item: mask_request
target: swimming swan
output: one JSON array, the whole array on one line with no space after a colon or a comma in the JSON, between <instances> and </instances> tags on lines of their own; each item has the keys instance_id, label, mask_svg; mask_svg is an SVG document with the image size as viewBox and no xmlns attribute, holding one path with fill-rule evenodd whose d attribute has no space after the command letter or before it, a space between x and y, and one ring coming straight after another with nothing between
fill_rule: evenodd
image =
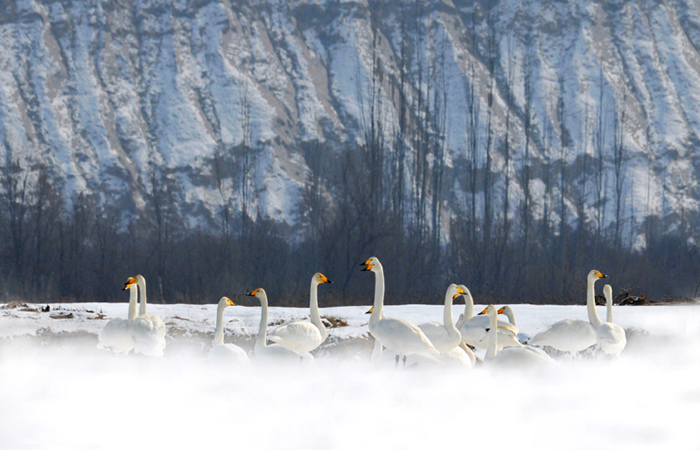
<instances>
[{"instance_id":1,"label":"swimming swan","mask_svg":"<svg viewBox=\"0 0 700 450\"><path fill-rule=\"evenodd\" d=\"M139 310L139 314L134 321L133 331L134 349L135 353L141 353L148 356L162 356L166 343L165 338L166 330L165 325L159 316L151 316L147 314L147 307L146 284L145 278L141 275L130 278L131 283L138 283L140 301Z\"/></svg>"},{"instance_id":2,"label":"swimming swan","mask_svg":"<svg viewBox=\"0 0 700 450\"><path fill-rule=\"evenodd\" d=\"M257 288L246 295L255 297L261 302L261 317L258 336L257 336L254 347L254 354L256 358L261 361L273 361L286 362L299 361L299 356L293 352L279 345L275 344L267 345L267 331L268 309L268 299L266 293L263 288ZM309 354L305 354L303 358L313 360L313 357Z\"/></svg>"},{"instance_id":3,"label":"swimming swan","mask_svg":"<svg viewBox=\"0 0 700 450\"><path fill-rule=\"evenodd\" d=\"M320 319L317 296L318 285L322 283L332 283L327 277L320 273L315 273L311 280L310 293L310 321L295 321L282 325L268 334L267 339L274 342L287 349L301 356L317 348L328 337L328 332Z\"/></svg>"},{"instance_id":4,"label":"swimming swan","mask_svg":"<svg viewBox=\"0 0 700 450\"><path fill-rule=\"evenodd\" d=\"M591 270L588 275L587 280L587 306L589 321L578 319L565 319L555 323L549 328L535 335L529 342L530 345L545 346L550 346L561 351L575 353L585 349L596 344L596 330L602 323L596 311L594 299L594 283L599 279L608 277L596 270Z\"/></svg>"},{"instance_id":5,"label":"swimming swan","mask_svg":"<svg viewBox=\"0 0 700 450\"><path fill-rule=\"evenodd\" d=\"M596 339L601 350L607 354L618 356L626 346L626 334L624 329L613 322L612 301L612 289L610 285L606 284L603 289L606 300L607 315L606 322L601 324L596 331Z\"/></svg>"},{"instance_id":6,"label":"swimming swan","mask_svg":"<svg viewBox=\"0 0 700 450\"><path fill-rule=\"evenodd\" d=\"M375 289L374 304L370 311L369 331L381 345L396 353L395 365L398 365L399 360L403 355L405 364L406 356L415 354L426 355L435 355L439 353L422 331L418 327L403 319L385 317L383 312L384 292L384 276L382 266L376 257L372 257L360 265L365 266L363 271L371 271L375 273Z\"/></svg>"},{"instance_id":7,"label":"swimming swan","mask_svg":"<svg viewBox=\"0 0 700 450\"><path fill-rule=\"evenodd\" d=\"M490 305L480 313L482 315L488 312L488 317L490 321L488 332L488 345L487 352L485 356L485 363L502 366L515 367L533 366L545 364L551 364L555 362L541 349L529 346L513 347L505 348L497 352L497 339L501 337L497 330L497 319L498 313L494 305Z\"/></svg>"},{"instance_id":8,"label":"swimming swan","mask_svg":"<svg viewBox=\"0 0 700 450\"><path fill-rule=\"evenodd\" d=\"M105 326L99 336L97 347L99 349L106 349L118 354L126 354L133 349L134 345L132 334L132 330L136 316L136 309L138 297L138 290L135 283L129 283L130 278L125 284L124 290L129 290L129 298L128 315L126 319L122 318L116 318L109 321Z\"/></svg>"},{"instance_id":9,"label":"swimming swan","mask_svg":"<svg viewBox=\"0 0 700 450\"><path fill-rule=\"evenodd\" d=\"M233 344L228 344L224 343L224 338L223 315L226 307L236 305L227 297L222 297L217 306L216 324L215 335L213 341L213 345L209 352L208 356L217 360L222 360L246 364L249 364L249 360L245 351L241 348Z\"/></svg>"}]
</instances>

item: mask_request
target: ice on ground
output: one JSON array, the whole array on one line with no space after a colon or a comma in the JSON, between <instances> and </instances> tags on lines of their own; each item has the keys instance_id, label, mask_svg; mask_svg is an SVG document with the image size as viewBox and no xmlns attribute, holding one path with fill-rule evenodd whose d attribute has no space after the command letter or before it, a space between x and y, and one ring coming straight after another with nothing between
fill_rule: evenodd
<instances>
[{"instance_id":1,"label":"ice on ground","mask_svg":"<svg viewBox=\"0 0 700 450\"><path fill-rule=\"evenodd\" d=\"M365 307L323 308L320 315L343 318L349 326L330 329L333 343L317 354L316 364L235 369L210 363L205 356L214 330L215 305L149 305L149 314L160 315L169 327L169 341L164 358L120 357L95 349L96 334L108 319L126 314L126 304L52 304L50 313L0 308L0 448L201 448L216 447L276 449L303 448L346 449L369 448L436 448L440 446L592 449L597 448L698 448L697 430L692 424L700 415L700 306L619 307L615 309L616 321L625 328L641 330L630 335L629 346L619 359L599 358L564 361L552 369L532 372L496 372L484 367L461 371L438 368L422 370L377 369L368 360L371 347L367 338ZM585 307L513 305L520 329L531 336L561 317L585 317ZM249 342L257 332L260 307L229 307L224 318L227 342ZM420 323L442 318L440 306L409 305L387 307L387 314ZM291 308L270 308L270 323L306 317L307 310Z\"/></svg>"}]
</instances>

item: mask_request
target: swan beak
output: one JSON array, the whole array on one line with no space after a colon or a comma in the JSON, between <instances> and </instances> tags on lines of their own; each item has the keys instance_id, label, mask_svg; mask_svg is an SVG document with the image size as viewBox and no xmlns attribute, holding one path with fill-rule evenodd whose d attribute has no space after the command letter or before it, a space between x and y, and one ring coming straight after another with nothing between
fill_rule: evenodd
<instances>
[{"instance_id":1,"label":"swan beak","mask_svg":"<svg viewBox=\"0 0 700 450\"><path fill-rule=\"evenodd\" d=\"M132 277L128 279L123 289L124 290L130 289L131 285L138 283L134 277Z\"/></svg>"},{"instance_id":2,"label":"swan beak","mask_svg":"<svg viewBox=\"0 0 700 450\"><path fill-rule=\"evenodd\" d=\"M465 294L464 290L460 287L458 285L458 293L461 294Z\"/></svg>"},{"instance_id":3,"label":"swan beak","mask_svg":"<svg viewBox=\"0 0 700 450\"><path fill-rule=\"evenodd\" d=\"M246 295L251 296L256 296L258 294L258 290L256 290L258 289L254 290L246 294Z\"/></svg>"},{"instance_id":4,"label":"swan beak","mask_svg":"<svg viewBox=\"0 0 700 450\"><path fill-rule=\"evenodd\" d=\"M373 266L373 264L369 264L363 269L361 270L364 271L371 271L371 270Z\"/></svg>"},{"instance_id":5,"label":"swan beak","mask_svg":"<svg viewBox=\"0 0 700 450\"><path fill-rule=\"evenodd\" d=\"M601 279L608 278L607 276L598 271L595 272L598 277L599 278L603 278Z\"/></svg>"},{"instance_id":6,"label":"swan beak","mask_svg":"<svg viewBox=\"0 0 700 450\"><path fill-rule=\"evenodd\" d=\"M455 300L458 296L462 295L458 293L459 294L454 294L452 298L452 300Z\"/></svg>"},{"instance_id":7,"label":"swan beak","mask_svg":"<svg viewBox=\"0 0 700 450\"><path fill-rule=\"evenodd\" d=\"M327 283L332 284L332 280L331 282L326 276L322 275L320 276L321 280L323 283Z\"/></svg>"},{"instance_id":8,"label":"swan beak","mask_svg":"<svg viewBox=\"0 0 700 450\"><path fill-rule=\"evenodd\" d=\"M478 315L483 315L488 313L488 307L486 308L479 313Z\"/></svg>"},{"instance_id":9,"label":"swan beak","mask_svg":"<svg viewBox=\"0 0 700 450\"><path fill-rule=\"evenodd\" d=\"M496 312L499 314L503 314L504 312L504 307L502 307Z\"/></svg>"},{"instance_id":10,"label":"swan beak","mask_svg":"<svg viewBox=\"0 0 700 450\"><path fill-rule=\"evenodd\" d=\"M373 311L373 307L371 307L370 310L369 310L364 314L371 314Z\"/></svg>"},{"instance_id":11,"label":"swan beak","mask_svg":"<svg viewBox=\"0 0 700 450\"><path fill-rule=\"evenodd\" d=\"M231 306L235 306L235 304L232 300L228 299L228 305Z\"/></svg>"}]
</instances>

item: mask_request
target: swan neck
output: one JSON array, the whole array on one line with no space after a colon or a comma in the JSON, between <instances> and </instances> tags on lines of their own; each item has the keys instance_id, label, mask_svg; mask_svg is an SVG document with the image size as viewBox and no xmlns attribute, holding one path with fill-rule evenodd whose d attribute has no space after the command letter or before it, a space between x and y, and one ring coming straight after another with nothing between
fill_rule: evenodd
<instances>
[{"instance_id":1,"label":"swan neck","mask_svg":"<svg viewBox=\"0 0 700 450\"><path fill-rule=\"evenodd\" d=\"M464 296L465 300L465 307L463 317L463 321L466 321L465 322L470 319L474 316L474 306L473 299L470 295L466 295Z\"/></svg>"},{"instance_id":2,"label":"swan neck","mask_svg":"<svg viewBox=\"0 0 700 450\"><path fill-rule=\"evenodd\" d=\"M484 359L490 360L496 356L497 342L497 315L489 311L490 321L490 328L488 332L488 341L487 352Z\"/></svg>"},{"instance_id":3,"label":"swan neck","mask_svg":"<svg viewBox=\"0 0 700 450\"><path fill-rule=\"evenodd\" d=\"M595 305L595 291L594 286L596 279L588 279L587 296L587 308L588 312L589 320L592 326L596 329L602 324L601 320L598 315Z\"/></svg>"},{"instance_id":4,"label":"swan neck","mask_svg":"<svg viewBox=\"0 0 700 450\"><path fill-rule=\"evenodd\" d=\"M261 349L266 347L266 337L268 314L268 303L266 295L262 294L260 298L261 308L261 319L259 328L259 332L255 344L255 350L257 351Z\"/></svg>"},{"instance_id":5,"label":"swan neck","mask_svg":"<svg viewBox=\"0 0 700 450\"><path fill-rule=\"evenodd\" d=\"M138 289L137 287L130 287L129 290L129 299L128 316L128 320L134 320L137 316Z\"/></svg>"},{"instance_id":6,"label":"swan neck","mask_svg":"<svg viewBox=\"0 0 700 450\"><path fill-rule=\"evenodd\" d=\"M223 328L223 316L225 305L220 302L217 307L216 325L215 334L213 342L213 345L219 345L224 343Z\"/></svg>"},{"instance_id":7,"label":"swan neck","mask_svg":"<svg viewBox=\"0 0 700 450\"><path fill-rule=\"evenodd\" d=\"M370 318L370 323L375 324L381 320L383 313L383 307L385 288L383 269L380 265L377 265L377 268L375 272L375 291L374 298L373 311Z\"/></svg>"},{"instance_id":8,"label":"swan neck","mask_svg":"<svg viewBox=\"0 0 700 450\"><path fill-rule=\"evenodd\" d=\"M454 323L452 310L453 306L453 292L450 288L447 293L445 297L445 304L443 322L444 320L444 326L448 332L449 336L455 336L460 334L457 328Z\"/></svg>"},{"instance_id":9,"label":"swan neck","mask_svg":"<svg viewBox=\"0 0 700 450\"><path fill-rule=\"evenodd\" d=\"M606 321L609 323L613 323L613 304L612 297L606 295Z\"/></svg>"},{"instance_id":10,"label":"swan neck","mask_svg":"<svg viewBox=\"0 0 700 450\"><path fill-rule=\"evenodd\" d=\"M137 283L138 285L140 298L139 311L139 315L147 315L147 303L146 286L146 282L144 277L140 276L137 279Z\"/></svg>"},{"instance_id":11,"label":"swan neck","mask_svg":"<svg viewBox=\"0 0 700 450\"><path fill-rule=\"evenodd\" d=\"M320 318L317 295L318 291L318 282L314 279L312 279L310 289L310 320L319 330L324 341L327 337L328 333Z\"/></svg>"}]
</instances>

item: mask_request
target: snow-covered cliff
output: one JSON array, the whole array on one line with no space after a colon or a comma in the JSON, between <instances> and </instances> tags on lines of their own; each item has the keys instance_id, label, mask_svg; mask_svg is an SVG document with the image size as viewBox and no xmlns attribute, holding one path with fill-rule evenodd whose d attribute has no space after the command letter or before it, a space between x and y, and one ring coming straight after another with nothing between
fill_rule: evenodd
<instances>
[{"instance_id":1,"label":"snow-covered cliff","mask_svg":"<svg viewBox=\"0 0 700 450\"><path fill-rule=\"evenodd\" d=\"M653 2L519 1L482 2L246 1L56 1L20 0L0 3L0 160L31 169L42 163L61 184L66 199L83 192L132 212L142 209L156 173L164 173L175 185L182 216L193 224L211 225L224 204L293 225L297 222L297 202L310 169L303 143L321 142L329 160L366 139L368 123L379 122L383 145L393 149L403 121L410 128L432 113L432 132L445 144L444 215L455 215L469 187L464 166L488 171L494 210L502 209L507 197L509 215L516 216L526 194L534 217L562 212L546 202L564 204L566 220L574 224L581 213L587 222L609 226L620 209L622 227L634 245L645 244L641 225L650 214L664 217L667 229L698 226L700 115L700 6L692 2ZM410 194L418 141L409 139L404 182ZM483 188L473 198L484 203ZM557 200L562 184L565 200Z\"/></svg>"}]
</instances>

